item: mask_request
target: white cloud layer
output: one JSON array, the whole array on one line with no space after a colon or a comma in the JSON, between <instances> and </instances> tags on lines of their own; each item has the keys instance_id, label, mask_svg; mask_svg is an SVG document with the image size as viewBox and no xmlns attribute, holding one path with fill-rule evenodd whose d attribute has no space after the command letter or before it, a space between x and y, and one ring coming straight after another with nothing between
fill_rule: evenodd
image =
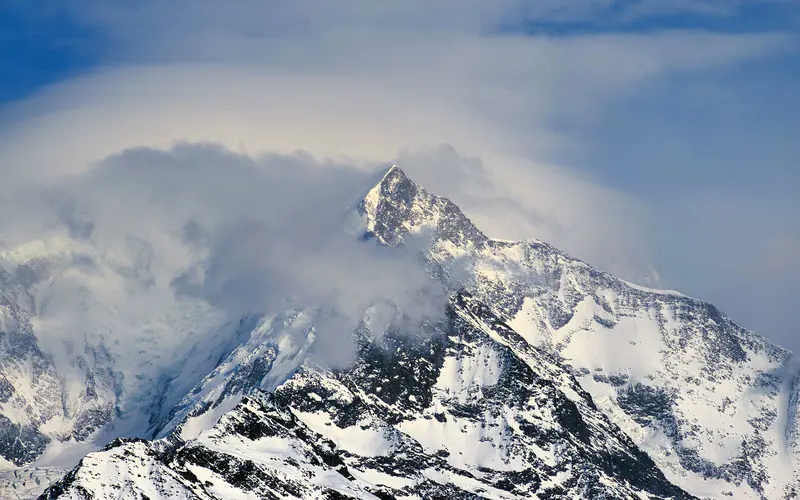
<instances>
[{"instance_id":1,"label":"white cloud layer","mask_svg":"<svg viewBox=\"0 0 800 500\"><path fill-rule=\"evenodd\" d=\"M412 324L439 318L446 307L445 293L425 274L414 247L387 248L359 241L358 235L346 232L360 196L377 180L372 173L339 164L321 163L306 154L268 155L255 159L209 145L181 145L167 152L141 147L108 158L91 169L45 189L37 187L8 196L3 207L7 254L0 253L0 264L14 272L14 264L40 258L48 280L35 279L31 291L36 300L39 341L69 369L69 347L87 337L92 346L102 342L117 356L136 365L126 375L142 374L154 376L187 353L183 342L202 342L202 336L182 328L209 328L211 337L222 333L218 317L234 323L249 314L273 314L289 309L318 309L323 315L315 322L321 361L339 363L349 360L353 347L349 337L370 307L394 304ZM11 209L37 216L37 224L15 224ZM391 311L386 312L385 327L391 322ZM151 339L152 329L165 331ZM204 346L227 341L224 336Z\"/></svg>"},{"instance_id":2,"label":"white cloud layer","mask_svg":"<svg viewBox=\"0 0 800 500\"><path fill-rule=\"evenodd\" d=\"M503 238L540 238L622 277L652 284L656 279L652 203L631 191L615 188L614 180L593 176L550 160L565 151L583 149L589 141L573 128L575 123L602 125L607 109L655 82L729 68L792 49L797 39L788 34L738 35L679 31L639 34L589 34L557 37L504 34L499 29L511 19L585 21L594 10L577 3L539 3L536 8L521 2L458 2L394 4L351 1L332 7L324 2L239 2L224 10L205 4L190 9L183 3L144 2L135 12L102 2L85 2L77 15L83 23L105 32L115 55L106 67L47 89L0 112L0 172L6 191L33 183L53 183L62 176L82 172L93 163L133 146L169 148L178 141L212 141L254 158L268 152L290 153L299 150L367 171L396 158L414 179L433 191L452 198L488 233ZM2 229L21 224L17 216L4 219ZM652 9L643 4L630 16L646 16ZM706 10L716 4L704 2L686 8ZM36 213L18 216L33 222Z\"/></svg>"},{"instance_id":3,"label":"white cloud layer","mask_svg":"<svg viewBox=\"0 0 800 500\"><path fill-rule=\"evenodd\" d=\"M783 37L760 36L746 37L677 33L652 36L590 36L571 39L453 36L422 41L412 37L377 40L366 48L334 47L301 59L300 67L286 68L278 56L249 65L181 64L107 69L51 88L8 111L0 141L0 162L15 167L3 173L8 184L14 176L40 179L84 170L89 164L131 146L169 147L177 141L214 141L242 153L287 152L300 149L320 157L347 158L366 166L386 162L405 149L419 150L447 143L463 153L479 157L497 192L482 194L505 199L521 209L500 218L496 209L483 215L455 190L449 180L436 184L433 176L410 169L423 183L461 203L491 234L516 238L536 236L630 277L647 270L628 271L630 261L644 260L642 254L613 265L610 256L619 252L620 237L635 246L637 221L631 198L571 172L536 160L539 154L565 147L580 148L580 142L557 130L553 122L595 119L608 101L652 77L740 61L785 44ZM280 47L288 53L302 53L308 42L294 41ZM436 170L436 166L419 164L422 170Z\"/></svg>"}]
</instances>

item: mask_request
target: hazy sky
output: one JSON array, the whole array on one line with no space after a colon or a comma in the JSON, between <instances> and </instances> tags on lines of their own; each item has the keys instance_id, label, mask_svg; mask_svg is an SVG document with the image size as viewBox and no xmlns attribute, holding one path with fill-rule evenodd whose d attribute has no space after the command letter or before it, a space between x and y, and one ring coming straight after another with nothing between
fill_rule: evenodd
<instances>
[{"instance_id":1,"label":"hazy sky","mask_svg":"<svg viewBox=\"0 0 800 500\"><path fill-rule=\"evenodd\" d=\"M405 1L323 0L206 2L142 0L132 10L127 2L88 0L29 2L11 0L0 5L0 184L0 196L32 180L50 181L133 146L169 147L176 141L214 141L243 154L300 151L367 169L396 160L420 183L455 200L490 236L543 239L599 267L636 281L664 286L713 302L739 322L794 350L800 349L800 332L793 311L800 298L800 4L793 1L699 1L683 0L620 2L480 0Z\"/></svg>"}]
</instances>

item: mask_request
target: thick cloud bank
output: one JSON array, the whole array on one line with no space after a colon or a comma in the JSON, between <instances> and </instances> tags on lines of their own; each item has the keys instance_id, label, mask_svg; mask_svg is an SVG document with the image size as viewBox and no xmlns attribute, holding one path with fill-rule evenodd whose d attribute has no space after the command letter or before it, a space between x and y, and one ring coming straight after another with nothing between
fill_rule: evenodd
<instances>
[{"instance_id":1,"label":"thick cloud bank","mask_svg":"<svg viewBox=\"0 0 800 500\"><path fill-rule=\"evenodd\" d=\"M276 313L288 309L314 308L322 319L315 324L320 362L345 363L352 352L351 335L369 307L376 335L400 312L414 323L440 317L447 297L425 274L413 245L393 249L362 241L351 230L356 205L377 180L376 173L341 164L323 163L306 154L268 155L256 159L231 152L219 146L182 144L170 150L134 149L106 159L88 171L43 187L31 188L5 201L4 263L7 267L30 256L45 259L49 280L34 286L39 302L41 343L50 351L62 356L66 347L88 336L91 342L101 342L121 356L146 358L152 352L140 345L150 333L148 323L163 324L171 306L183 311L191 304L192 314L207 315L209 327L250 314ZM168 320L151 340L163 351L164 363L180 358L185 332L168 330ZM109 323L126 317L129 328L109 328ZM14 224L14 213L28 213L23 224ZM140 363L158 364L157 360L138 359Z\"/></svg>"},{"instance_id":2,"label":"thick cloud bank","mask_svg":"<svg viewBox=\"0 0 800 500\"><path fill-rule=\"evenodd\" d=\"M793 135L800 109L797 91L797 8L784 1L761 4L771 16L752 15L748 2L497 2L344 2L248 0L231 5L143 0L133 9L121 2L55 1L51 10L17 6L48 26L54 15L74 25L74 50L94 63L54 77L51 85L30 91L25 100L0 107L0 196L19 192L24 183L83 171L88 165L132 147L172 148L176 141L211 141L248 155L300 150L353 165L375 165L400 156L405 170L427 188L451 198L489 235L507 239L538 238L621 277L646 285L673 288L715 303L737 320L793 349L799 343L792 306L800 296L798 205L796 199L798 142ZM43 215L17 210L0 225L0 240L11 225L35 229ZM67 211L60 218L72 222L75 236L90 229ZM452 144L458 154L425 152L443 143Z\"/></svg>"}]
</instances>

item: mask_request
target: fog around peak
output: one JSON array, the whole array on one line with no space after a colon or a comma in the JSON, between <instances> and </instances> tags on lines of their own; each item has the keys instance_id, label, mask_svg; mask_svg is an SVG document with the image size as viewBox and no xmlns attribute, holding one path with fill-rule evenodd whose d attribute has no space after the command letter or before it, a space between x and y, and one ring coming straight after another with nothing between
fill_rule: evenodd
<instances>
[{"instance_id":1,"label":"fog around peak","mask_svg":"<svg viewBox=\"0 0 800 500\"><path fill-rule=\"evenodd\" d=\"M333 6L314 0L297 2L247 1L224 7L183 2L140 2L134 12L119 2L58 1L48 9L34 9L23 3L8 8L34 26L15 39L23 49L27 33L41 33L72 66L51 71L48 80L0 107L0 196L59 197L60 191L28 187L56 184L116 155L131 159L130 148L147 147L169 152L179 142L220 144L241 158L306 151L321 165L348 165L363 172L396 161L420 184L451 199L490 236L509 239L539 238L604 270L645 285L669 287L714 303L740 322L791 348L798 345L792 306L798 299L800 230L797 226L797 142L790 132L797 128L797 6L789 2L600 2L414 2L398 5L345 1ZM78 239L96 231L76 207L57 211L27 207L1 214L0 240L13 247L12 234L35 236L40 226L66 223ZM21 71L4 79L8 86L37 73ZM66 32L43 30L54 24Z\"/></svg>"}]
</instances>

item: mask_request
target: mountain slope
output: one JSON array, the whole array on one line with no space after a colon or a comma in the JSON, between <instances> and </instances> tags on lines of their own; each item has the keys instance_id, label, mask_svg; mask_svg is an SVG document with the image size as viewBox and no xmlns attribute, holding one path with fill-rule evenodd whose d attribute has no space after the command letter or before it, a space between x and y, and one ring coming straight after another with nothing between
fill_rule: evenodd
<instances>
[{"instance_id":1,"label":"mountain slope","mask_svg":"<svg viewBox=\"0 0 800 500\"><path fill-rule=\"evenodd\" d=\"M111 369L108 354L103 348L87 345L75 355L71 368L77 372L77 384L66 388L51 356L43 352L35 335L33 325L34 300L24 285L25 281L37 279L36 272L44 269L34 267L35 261L15 268L15 276L0 268L0 457L8 463L18 466L30 463L43 453L53 439L83 441L114 417L115 394L114 390L115 374Z\"/></svg>"},{"instance_id":2,"label":"mountain slope","mask_svg":"<svg viewBox=\"0 0 800 500\"><path fill-rule=\"evenodd\" d=\"M357 331L358 358L345 369L324 369L308 361L270 395L256 389L223 416L214 428L184 442L177 433L162 441L122 443L86 457L80 466L48 491L45 498L137 498L141 492L152 498L247 498L247 493L263 498L558 498L567 495L594 498L690 498L687 494L668 482L653 462L601 413L568 372L530 346L482 304L470 296L458 295L444 320L414 331L404 331L401 321L386 332ZM121 481L103 483L97 472L111 470Z\"/></svg>"},{"instance_id":3,"label":"mountain slope","mask_svg":"<svg viewBox=\"0 0 800 500\"><path fill-rule=\"evenodd\" d=\"M797 382L797 368L790 353L735 324L711 305L671 292L644 289L600 272L542 242L505 242L488 239L448 200L432 195L409 180L401 170L393 167L359 207L366 220L366 231L385 244L395 244L410 234L433 231L433 239L426 252L429 264L445 281L465 286L503 317L530 343L544 348L570 366L583 386L593 395L599 406L657 461L670 478L696 494L714 496L733 494L739 498L791 498L797 494L799 477L798 440L787 435L787 425L797 428Z\"/></svg>"},{"instance_id":4,"label":"mountain slope","mask_svg":"<svg viewBox=\"0 0 800 500\"><path fill-rule=\"evenodd\" d=\"M74 465L73 454L96 449L118 435L146 435L151 421L158 422L236 343L243 326L226 320L200 301L174 297L167 284L150 283L151 278L134 269L139 249L132 256L116 254L106 248L63 237L53 237L10 250L0 251L0 445L0 469L54 461L56 465Z\"/></svg>"},{"instance_id":5,"label":"mountain slope","mask_svg":"<svg viewBox=\"0 0 800 500\"><path fill-rule=\"evenodd\" d=\"M0 498L8 491L21 498L34 498L54 479L54 470L70 469L87 452L97 450L117 436L149 436L174 405L249 333L247 321L230 321L202 301L173 296L167 279L153 280L141 262L141 253L148 254L145 242L130 242L131 255L87 241L58 235L11 248L0 248Z\"/></svg>"}]
</instances>

